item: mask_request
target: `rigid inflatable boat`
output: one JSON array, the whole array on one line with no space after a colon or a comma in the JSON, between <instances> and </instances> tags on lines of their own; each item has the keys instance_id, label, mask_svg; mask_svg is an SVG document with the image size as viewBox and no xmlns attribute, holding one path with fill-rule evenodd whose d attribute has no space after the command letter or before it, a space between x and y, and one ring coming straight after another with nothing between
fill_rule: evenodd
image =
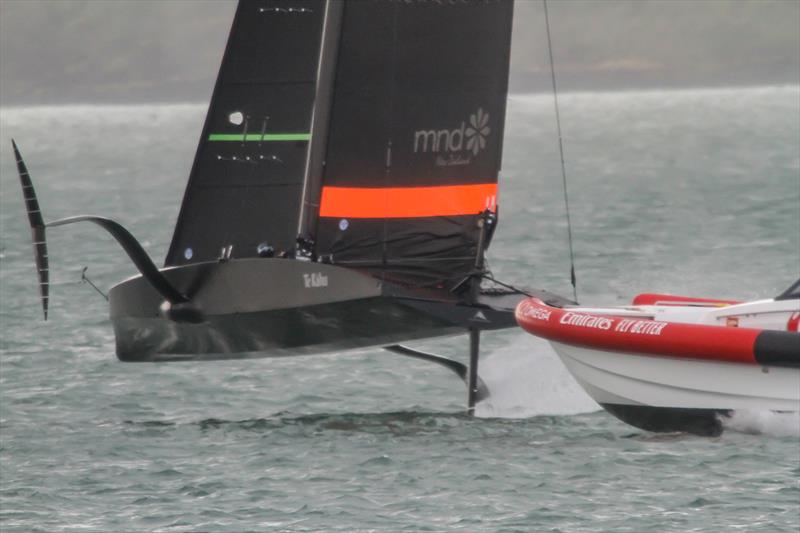
<instances>
[{"instance_id":1,"label":"rigid inflatable boat","mask_svg":"<svg viewBox=\"0 0 800 533\"><path fill-rule=\"evenodd\" d=\"M723 430L720 418L735 410L800 412L800 284L799 280L777 298L746 302L707 299L644 293L636 297L631 306L603 308L553 306L534 297L523 300L516 308L516 321L527 331L549 341L568 369L590 396L609 412L626 423L649 431L664 432L680 431L704 435L718 435Z\"/></svg>"}]
</instances>

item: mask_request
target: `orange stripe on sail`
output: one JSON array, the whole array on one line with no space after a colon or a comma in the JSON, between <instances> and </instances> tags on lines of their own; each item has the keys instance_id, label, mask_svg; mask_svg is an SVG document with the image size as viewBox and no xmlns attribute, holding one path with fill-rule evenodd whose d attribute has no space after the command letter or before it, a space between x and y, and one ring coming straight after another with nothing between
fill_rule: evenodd
<instances>
[{"instance_id":1,"label":"orange stripe on sail","mask_svg":"<svg viewBox=\"0 0 800 533\"><path fill-rule=\"evenodd\" d=\"M496 211L497 183L485 184L421 187L383 188L323 187L320 208L320 217L349 218L410 218L463 215L476 215L487 209Z\"/></svg>"}]
</instances>

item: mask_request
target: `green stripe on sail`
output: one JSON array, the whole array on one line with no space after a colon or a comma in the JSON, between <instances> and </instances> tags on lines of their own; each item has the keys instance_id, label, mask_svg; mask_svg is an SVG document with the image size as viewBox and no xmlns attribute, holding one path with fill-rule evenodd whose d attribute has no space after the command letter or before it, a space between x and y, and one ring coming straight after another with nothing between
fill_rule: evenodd
<instances>
[{"instance_id":1,"label":"green stripe on sail","mask_svg":"<svg viewBox=\"0 0 800 533\"><path fill-rule=\"evenodd\" d=\"M215 141L254 142L285 141L308 141L312 138L310 133L271 133L263 135L250 133L245 136L244 134L229 134L213 133L209 135L208 141Z\"/></svg>"}]
</instances>

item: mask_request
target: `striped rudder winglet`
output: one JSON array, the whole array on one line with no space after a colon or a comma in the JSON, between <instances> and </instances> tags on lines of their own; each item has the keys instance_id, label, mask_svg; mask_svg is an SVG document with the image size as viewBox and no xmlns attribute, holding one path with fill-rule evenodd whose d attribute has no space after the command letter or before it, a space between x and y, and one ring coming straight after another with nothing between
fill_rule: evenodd
<instances>
[{"instance_id":1,"label":"striped rudder winglet","mask_svg":"<svg viewBox=\"0 0 800 533\"><path fill-rule=\"evenodd\" d=\"M26 166L15 142L11 140L13 148L31 230L35 260L39 283L39 289L41 297L44 319L47 320L49 295L49 278L48 255L46 240L45 225L33 185Z\"/></svg>"}]
</instances>

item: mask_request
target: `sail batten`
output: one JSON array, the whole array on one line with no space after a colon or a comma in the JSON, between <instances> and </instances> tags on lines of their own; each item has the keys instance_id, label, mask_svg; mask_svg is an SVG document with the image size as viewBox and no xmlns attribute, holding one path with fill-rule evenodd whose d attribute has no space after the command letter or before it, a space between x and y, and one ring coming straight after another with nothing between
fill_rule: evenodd
<instances>
[{"instance_id":1,"label":"sail batten","mask_svg":"<svg viewBox=\"0 0 800 533\"><path fill-rule=\"evenodd\" d=\"M253 142L308 141L311 139L311 133L298 132L296 133L277 133L263 134L213 133L208 135L208 141L216 142L223 141Z\"/></svg>"}]
</instances>

